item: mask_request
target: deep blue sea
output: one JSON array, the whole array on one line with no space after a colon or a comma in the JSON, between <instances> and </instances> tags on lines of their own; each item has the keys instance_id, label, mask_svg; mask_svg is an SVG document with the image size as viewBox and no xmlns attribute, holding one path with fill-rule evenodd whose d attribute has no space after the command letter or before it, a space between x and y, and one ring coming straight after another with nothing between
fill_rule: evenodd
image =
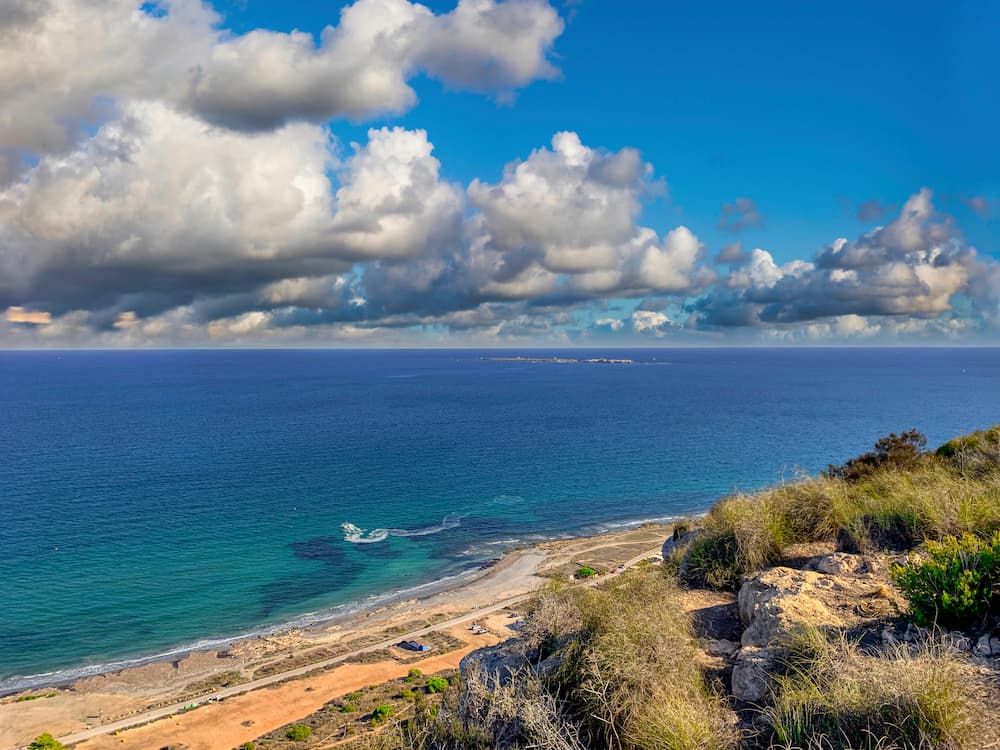
<instances>
[{"instance_id":1,"label":"deep blue sea","mask_svg":"<svg viewBox=\"0 0 1000 750\"><path fill-rule=\"evenodd\" d=\"M623 351L272 351L0 352L0 689L34 683L21 677L59 671L52 678L86 672L86 667L184 648L295 620L462 572L505 549L535 540L704 511L720 494L762 487L858 454L886 432L920 428L933 446L961 433L1000 422L1000 349L730 349ZM632 357L633 365L491 362L489 356Z\"/></svg>"}]
</instances>

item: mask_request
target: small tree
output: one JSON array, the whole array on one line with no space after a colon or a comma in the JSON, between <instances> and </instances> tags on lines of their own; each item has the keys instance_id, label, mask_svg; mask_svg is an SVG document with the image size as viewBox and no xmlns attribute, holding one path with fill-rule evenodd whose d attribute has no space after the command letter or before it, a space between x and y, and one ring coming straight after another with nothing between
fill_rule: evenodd
<instances>
[{"instance_id":1,"label":"small tree","mask_svg":"<svg viewBox=\"0 0 1000 750\"><path fill-rule=\"evenodd\" d=\"M908 469L917 465L925 457L926 436L914 429L899 434L893 433L878 440L875 444L875 450L849 460L841 466L830 465L825 473L830 477L852 482L860 480L878 470L884 468Z\"/></svg>"},{"instance_id":2,"label":"small tree","mask_svg":"<svg viewBox=\"0 0 1000 750\"><path fill-rule=\"evenodd\" d=\"M28 750L65 750L65 746L61 743L49 733L45 733L40 735L28 746Z\"/></svg>"}]
</instances>

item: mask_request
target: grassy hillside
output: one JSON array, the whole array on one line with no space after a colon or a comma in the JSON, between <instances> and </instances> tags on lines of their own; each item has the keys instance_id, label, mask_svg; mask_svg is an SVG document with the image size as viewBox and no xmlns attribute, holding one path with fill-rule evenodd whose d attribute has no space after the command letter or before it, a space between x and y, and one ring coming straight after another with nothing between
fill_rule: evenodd
<instances>
[{"instance_id":1,"label":"grassy hillside","mask_svg":"<svg viewBox=\"0 0 1000 750\"><path fill-rule=\"evenodd\" d=\"M416 750L538 748L545 750L721 750L777 748L812 750L970 750L1000 746L1000 653L979 659L971 645L1000 635L1000 426L950 441L932 452L916 431L886 437L866 454L809 479L719 501L702 520L678 530L676 543L664 563L633 571L594 587L556 583L536 595L520 638L463 666L463 682L447 691L440 709L396 723L356 744L367 750ZM878 592L897 583L912 609L865 619L863 601L852 614L852 628L800 626L781 644L768 699L748 706L731 693L730 675L741 655L729 653L725 662L710 655L704 625L690 612L713 591L736 591L753 575L774 565L791 565L789 552L811 546L835 558L867 561L858 569L890 571L880 579L870 572L856 579ZM837 577L789 570L789 575L810 576L837 589ZM934 630L946 617L964 632Z\"/></svg>"}]
</instances>

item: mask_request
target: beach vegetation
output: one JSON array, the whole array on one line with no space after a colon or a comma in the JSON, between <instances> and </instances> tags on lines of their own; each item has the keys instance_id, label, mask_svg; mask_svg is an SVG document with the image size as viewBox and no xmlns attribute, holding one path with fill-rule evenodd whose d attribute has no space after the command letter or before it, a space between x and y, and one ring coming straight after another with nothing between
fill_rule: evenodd
<instances>
[{"instance_id":1,"label":"beach vegetation","mask_svg":"<svg viewBox=\"0 0 1000 750\"><path fill-rule=\"evenodd\" d=\"M379 704L372 710L371 719L372 724L379 724L383 723L393 715L395 711L394 707L390 704Z\"/></svg>"},{"instance_id":2,"label":"beach vegetation","mask_svg":"<svg viewBox=\"0 0 1000 750\"><path fill-rule=\"evenodd\" d=\"M981 717L969 665L950 652L929 645L915 651L902 646L881 657L865 653L842 635L829 637L813 627L800 630L790 643L786 674L777 677L774 703L762 712L772 734L770 747L776 750L919 750L933 748L944 750L971 750L986 747L991 729Z\"/></svg>"},{"instance_id":3,"label":"beach vegetation","mask_svg":"<svg viewBox=\"0 0 1000 750\"><path fill-rule=\"evenodd\" d=\"M355 704L351 702L346 702L341 705L340 710L341 713L351 713L356 711L357 709Z\"/></svg>"},{"instance_id":4,"label":"beach vegetation","mask_svg":"<svg viewBox=\"0 0 1000 750\"><path fill-rule=\"evenodd\" d=\"M984 540L967 533L960 538L949 536L940 542L928 541L925 556L911 556L907 564L895 566L892 571L892 578L908 600L913 618L920 625L935 625L950 628L970 628L982 624L992 614L1000 614L1000 531L990 539Z\"/></svg>"},{"instance_id":5,"label":"beach vegetation","mask_svg":"<svg viewBox=\"0 0 1000 750\"><path fill-rule=\"evenodd\" d=\"M247 741L241 746L242 750L255 750L255 743L251 741Z\"/></svg>"},{"instance_id":6,"label":"beach vegetation","mask_svg":"<svg viewBox=\"0 0 1000 750\"><path fill-rule=\"evenodd\" d=\"M285 738L295 741L305 741L312 733L312 728L307 725L301 724L294 724L285 733Z\"/></svg>"},{"instance_id":7,"label":"beach vegetation","mask_svg":"<svg viewBox=\"0 0 1000 750\"><path fill-rule=\"evenodd\" d=\"M415 668L409 670L407 677L403 678L404 682L410 683L422 677L422 671Z\"/></svg>"},{"instance_id":8,"label":"beach vegetation","mask_svg":"<svg viewBox=\"0 0 1000 750\"><path fill-rule=\"evenodd\" d=\"M429 694L441 693L449 687L449 683L447 679L442 677L429 677L426 682L426 689Z\"/></svg>"},{"instance_id":9,"label":"beach vegetation","mask_svg":"<svg viewBox=\"0 0 1000 750\"><path fill-rule=\"evenodd\" d=\"M398 692L395 697L402 700L415 700L417 694L414 690L410 689L404 689Z\"/></svg>"},{"instance_id":10,"label":"beach vegetation","mask_svg":"<svg viewBox=\"0 0 1000 750\"><path fill-rule=\"evenodd\" d=\"M65 746L49 733L43 733L34 739L28 746L28 750L65 750Z\"/></svg>"},{"instance_id":11,"label":"beach vegetation","mask_svg":"<svg viewBox=\"0 0 1000 750\"><path fill-rule=\"evenodd\" d=\"M583 566L578 568L574 576L579 579L590 578L597 574L597 570L587 566Z\"/></svg>"}]
</instances>

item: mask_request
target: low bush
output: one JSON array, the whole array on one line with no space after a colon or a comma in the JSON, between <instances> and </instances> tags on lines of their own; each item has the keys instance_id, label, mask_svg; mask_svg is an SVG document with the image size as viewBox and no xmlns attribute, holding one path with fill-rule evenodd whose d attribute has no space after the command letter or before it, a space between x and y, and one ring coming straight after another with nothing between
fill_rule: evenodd
<instances>
[{"instance_id":1,"label":"low bush","mask_svg":"<svg viewBox=\"0 0 1000 750\"><path fill-rule=\"evenodd\" d=\"M397 699L406 700L414 700L417 694L414 690L410 689L403 689L395 696Z\"/></svg>"},{"instance_id":2,"label":"low bush","mask_svg":"<svg viewBox=\"0 0 1000 750\"><path fill-rule=\"evenodd\" d=\"M255 743L251 741L247 741L249 742L246 742L241 746L242 750L255 750Z\"/></svg>"},{"instance_id":3,"label":"low bush","mask_svg":"<svg viewBox=\"0 0 1000 750\"><path fill-rule=\"evenodd\" d=\"M590 567L584 566L579 568L578 568L575 574L575 578L582 579L592 577L596 574L596 570Z\"/></svg>"},{"instance_id":4,"label":"low bush","mask_svg":"<svg viewBox=\"0 0 1000 750\"><path fill-rule=\"evenodd\" d=\"M389 704L380 704L373 709L371 717L371 721L376 724L379 724L384 722L394 714L394 707Z\"/></svg>"},{"instance_id":5,"label":"low bush","mask_svg":"<svg viewBox=\"0 0 1000 750\"><path fill-rule=\"evenodd\" d=\"M292 726L286 731L285 736L288 739L296 741L304 741L312 734L312 730L309 726L301 724L297 724Z\"/></svg>"},{"instance_id":6,"label":"low bush","mask_svg":"<svg viewBox=\"0 0 1000 750\"><path fill-rule=\"evenodd\" d=\"M431 694L441 693L449 687L449 683L447 679L440 677L432 677L427 680L426 685L427 692Z\"/></svg>"},{"instance_id":7,"label":"low bush","mask_svg":"<svg viewBox=\"0 0 1000 750\"><path fill-rule=\"evenodd\" d=\"M772 732L771 748L794 750L978 750L990 736L991 728L975 693L976 683L970 667L954 655L929 649L914 654L903 648L882 657L866 655L842 637L829 641L815 629L800 633L792 645L788 674L777 678L774 704L762 713Z\"/></svg>"},{"instance_id":8,"label":"low bush","mask_svg":"<svg viewBox=\"0 0 1000 750\"><path fill-rule=\"evenodd\" d=\"M1000 531L987 542L967 533L960 538L948 537L940 542L927 542L927 559L911 558L906 565L893 567L892 577L909 601L914 620L920 625L938 625L949 628L968 628L981 624L992 614L1000 614Z\"/></svg>"}]
</instances>

